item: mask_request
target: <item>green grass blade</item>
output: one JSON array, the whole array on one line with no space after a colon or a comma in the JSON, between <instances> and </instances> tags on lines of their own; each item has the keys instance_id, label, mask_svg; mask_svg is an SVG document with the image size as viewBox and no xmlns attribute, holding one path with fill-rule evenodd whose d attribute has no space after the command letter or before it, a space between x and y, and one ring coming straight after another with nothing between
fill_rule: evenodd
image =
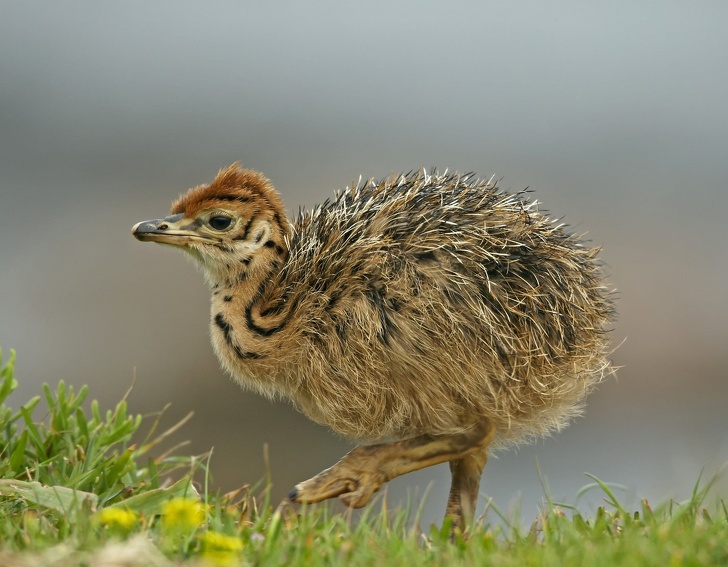
<instances>
[{"instance_id":1,"label":"green grass blade","mask_svg":"<svg viewBox=\"0 0 728 567\"><path fill-rule=\"evenodd\" d=\"M17 443L8 461L10 469L14 475L23 470L26 459L26 451L28 439L28 431L23 431L19 438Z\"/></svg>"},{"instance_id":2,"label":"green grass blade","mask_svg":"<svg viewBox=\"0 0 728 567\"><path fill-rule=\"evenodd\" d=\"M5 399L17 388L18 383L14 376L15 352L11 348L8 360L3 366L2 364L3 352L0 348L0 405L4 403Z\"/></svg>"},{"instance_id":3,"label":"green grass blade","mask_svg":"<svg viewBox=\"0 0 728 567\"><path fill-rule=\"evenodd\" d=\"M32 482L9 479L0 479L0 494L8 496L15 496L43 507L52 509L63 514L68 514L72 511L76 510L85 502L93 511L96 507L98 498L95 494L76 490L62 486L47 486L37 482Z\"/></svg>"}]
</instances>

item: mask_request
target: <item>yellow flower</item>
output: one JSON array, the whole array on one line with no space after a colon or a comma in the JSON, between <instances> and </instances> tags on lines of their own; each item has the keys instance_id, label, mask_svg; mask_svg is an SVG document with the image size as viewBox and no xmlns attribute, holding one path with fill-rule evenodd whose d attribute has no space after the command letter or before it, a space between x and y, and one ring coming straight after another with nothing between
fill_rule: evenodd
<instances>
[{"instance_id":1,"label":"yellow flower","mask_svg":"<svg viewBox=\"0 0 728 567\"><path fill-rule=\"evenodd\" d=\"M103 508L97 513L96 518L99 523L109 528L127 531L131 530L137 523L137 514L131 510L112 506L112 507Z\"/></svg>"},{"instance_id":2,"label":"yellow flower","mask_svg":"<svg viewBox=\"0 0 728 567\"><path fill-rule=\"evenodd\" d=\"M208 531L200 535L202 557L213 564L223 567L236 564L243 547L243 543L238 537L230 536L218 532Z\"/></svg>"},{"instance_id":3,"label":"yellow flower","mask_svg":"<svg viewBox=\"0 0 728 567\"><path fill-rule=\"evenodd\" d=\"M164 526L171 528L176 528L190 530L198 527L205 520L205 515L203 505L198 500L187 498L173 498L164 505L162 512L162 521Z\"/></svg>"}]
</instances>

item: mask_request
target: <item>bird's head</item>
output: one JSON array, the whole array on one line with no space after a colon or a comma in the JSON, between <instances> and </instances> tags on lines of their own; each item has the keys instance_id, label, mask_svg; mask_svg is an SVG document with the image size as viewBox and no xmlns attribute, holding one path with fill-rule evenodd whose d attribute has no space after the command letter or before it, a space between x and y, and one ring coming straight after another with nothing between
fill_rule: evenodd
<instances>
[{"instance_id":1,"label":"bird's head","mask_svg":"<svg viewBox=\"0 0 728 567\"><path fill-rule=\"evenodd\" d=\"M287 235L289 226L280 197L267 178L258 172L241 168L237 163L220 171L212 183L195 187L180 197L172 204L170 215L163 218L139 222L132 229L132 233L138 240L173 245L187 252L198 261L211 282L229 281L242 274L249 274L259 271L285 253Z\"/></svg>"}]
</instances>

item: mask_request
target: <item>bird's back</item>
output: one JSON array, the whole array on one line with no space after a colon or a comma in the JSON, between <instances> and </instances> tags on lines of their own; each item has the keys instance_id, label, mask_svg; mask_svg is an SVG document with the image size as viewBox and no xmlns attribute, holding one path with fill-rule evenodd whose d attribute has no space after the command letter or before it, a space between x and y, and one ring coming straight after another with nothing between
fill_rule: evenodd
<instances>
[{"instance_id":1,"label":"bird's back","mask_svg":"<svg viewBox=\"0 0 728 567\"><path fill-rule=\"evenodd\" d=\"M488 183L463 176L421 172L350 188L314 210L299 214L290 234L288 256L280 271L260 288L258 313L279 315L281 344L288 344L280 369L281 390L312 418L347 436L371 440L457 432L486 417L495 423L501 443L518 441L558 428L579 411L585 394L608 372L606 330L614 311L593 250L586 247L521 195L507 195Z\"/></svg>"}]
</instances>

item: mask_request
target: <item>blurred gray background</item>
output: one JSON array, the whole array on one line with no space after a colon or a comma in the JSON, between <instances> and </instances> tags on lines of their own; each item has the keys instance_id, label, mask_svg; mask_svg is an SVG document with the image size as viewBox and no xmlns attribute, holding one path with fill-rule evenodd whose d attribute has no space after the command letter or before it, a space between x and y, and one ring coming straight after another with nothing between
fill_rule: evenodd
<instances>
[{"instance_id":1,"label":"blurred gray background","mask_svg":"<svg viewBox=\"0 0 728 567\"><path fill-rule=\"evenodd\" d=\"M351 445L309 422L284 403L271 403L240 391L220 370L208 342L208 293L201 275L177 252L134 241L129 230L135 222L164 215L172 199L188 187L211 180L218 169L236 160L267 173L292 211L314 205L360 176L374 177L425 166L495 175L506 189L532 188L544 207L602 246L611 282L620 290L614 361L624 368L591 397L586 415L558 436L491 459L481 488L505 512L519 508L529 522L544 497L538 467L555 498L572 503L588 472L627 487L624 500L687 498L702 469L708 477L728 460L727 230L728 184L728 5L723 2L172 2L0 2L0 7L0 346L18 350L16 407L40 390L41 382L86 384L107 409L138 379L129 403L134 412L150 413L172 401L166 424L194 409L196 416L177 438L191 440L190 452L213 449L213 486L227 490L264 477L263 445L268 442L275 498L339 458ZM433 487L426 501L425 521L440 521L450 476L442 465L393 482L388 496L395 504Z\"/></svg>"}]
</instances>

